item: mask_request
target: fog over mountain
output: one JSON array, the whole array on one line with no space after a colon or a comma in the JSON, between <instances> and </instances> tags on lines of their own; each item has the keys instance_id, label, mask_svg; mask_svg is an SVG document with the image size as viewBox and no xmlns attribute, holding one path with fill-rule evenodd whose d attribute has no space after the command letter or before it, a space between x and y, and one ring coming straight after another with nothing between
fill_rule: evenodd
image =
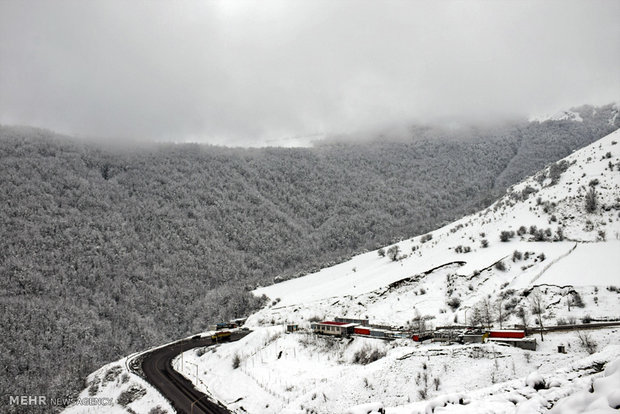
<instances>
[{"instance_id":1,"label":"fog over mountain","mask_svg":"<svg viewBox=\"0 0 620 414\"><path fill-rule=\"evenodd\" d=\"M196 141L233 145L294 145L312 138L414 123L473 123L552 112L585 103L606 104L620 97L620 28L616 20L620 13L620 2L614 1L442 1L379 2L371 1L152 2L148 1L9 1L0 2L0 123L40 126L75 135L156 140Z\"/></svg>"}]
</instances>

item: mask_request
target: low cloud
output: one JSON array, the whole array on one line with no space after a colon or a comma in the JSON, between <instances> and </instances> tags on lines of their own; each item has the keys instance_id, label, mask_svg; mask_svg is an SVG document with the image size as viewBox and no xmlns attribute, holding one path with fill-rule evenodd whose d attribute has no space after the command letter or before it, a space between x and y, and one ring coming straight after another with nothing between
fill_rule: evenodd
<instances>
[{"instance_id":1,"label":"low cloud","mask_svg":"<svg viewBox=\"0 0 620 414\"><path fill-rule=\"evenodd\" d=\"M157 140L196 141L235 145L255 145L324 134L340 134L414 122L479 122L548 112L584 103L603 104L620 99L620 27L615 20L620 13L620 1L490 1L446 2L420 1L314 1L208 2L34 1L8 0L0 3L0 123L28 124L80 135Z\"/></svg>"}]
</instances>

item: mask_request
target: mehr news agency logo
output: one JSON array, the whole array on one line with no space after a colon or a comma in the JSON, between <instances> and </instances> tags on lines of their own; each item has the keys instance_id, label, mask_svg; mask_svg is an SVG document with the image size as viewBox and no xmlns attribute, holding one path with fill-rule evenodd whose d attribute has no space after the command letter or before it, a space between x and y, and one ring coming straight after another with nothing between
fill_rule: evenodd
<instances>
[{"instance_id":1,"label":"mehr news agency logo","mask_svg":"<svg viewBox=\"0 0 620 414\"><path fill-rule=\"evenodd\" d=\"M50 398L44 395L9 395L9 405L20 406L29 406L33 407L58 406L65 407L70 405L93 406L113 406L113 398L97 397L73 398L66 397L56 398Z\"/></svg>"}]
</instances>

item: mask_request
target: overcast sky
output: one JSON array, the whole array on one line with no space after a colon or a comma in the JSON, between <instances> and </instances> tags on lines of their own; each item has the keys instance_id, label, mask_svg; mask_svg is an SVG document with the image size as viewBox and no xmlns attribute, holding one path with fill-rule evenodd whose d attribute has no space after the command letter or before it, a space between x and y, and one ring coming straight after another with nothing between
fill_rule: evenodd
<instances>
[{"instance_id":1,"label":"overcast sky","mask_svg":"<svg viewBox=\"0 0 620 414\"><path fill-rule=\"evenodd\" d=\"M620 100L620 0L499 1L387 1L301 0L217 1L0 0L0 123L33 125L79 135L167 140L191 140L236 145L276 142L283 138L361 131L386 125L419 122L481 121L551 112L584 103L602 104Z\"/></svg>"}]
</instances>

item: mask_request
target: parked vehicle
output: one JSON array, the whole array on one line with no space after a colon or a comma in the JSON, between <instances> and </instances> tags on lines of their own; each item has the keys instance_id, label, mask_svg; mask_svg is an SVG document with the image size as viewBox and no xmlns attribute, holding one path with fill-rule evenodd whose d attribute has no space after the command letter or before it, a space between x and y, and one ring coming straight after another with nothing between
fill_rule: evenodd
<instances>
[{"instance_id":1,"label":"parked vehicle","mask_svg":"<svg viewBox=\"0 0 620 414\"><path fill-rule=\"evenodd\" d=\"M229 340L231 336L231 332L229 331L218 331L211 335L211 338L213 342L220 342Z\"/></svg>"}]
</instances>

